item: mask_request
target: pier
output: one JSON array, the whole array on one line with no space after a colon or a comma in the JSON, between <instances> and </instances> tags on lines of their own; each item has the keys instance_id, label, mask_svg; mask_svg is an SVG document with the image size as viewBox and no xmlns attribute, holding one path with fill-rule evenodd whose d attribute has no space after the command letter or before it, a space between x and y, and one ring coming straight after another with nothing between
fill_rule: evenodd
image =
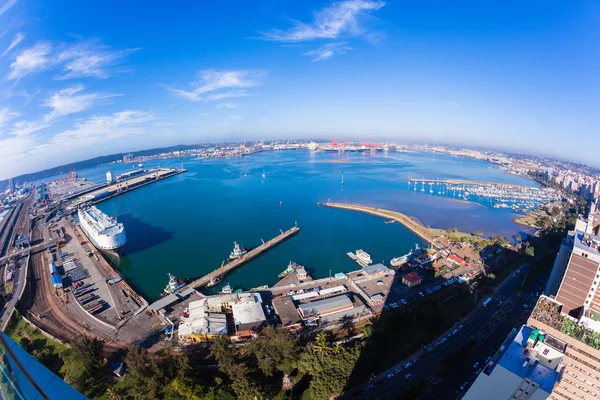
<instances>
[{"instance_id":1,"label":"pier","mask_svg":"<svg viewBox=\"0 0 600 400\"><path fill-rule=\"evenodd\" d=\"M150 170L145 174L126 180L109 184L98 189L76 198L64 208L68 211L72 211L82 204L92 205L130 191L144 186L151 183L177 175L188 171L184 169L170 169L159 168Z\"/></svg>"},{"instance_id":2,"label":"pier","mask_svg":"<svg viewBox=\"0 0 600 400\"><path fill-rule=\"evenodd\" d=\"M488 182L457 179L439 180L441 179L415 179L409 177L409 183L419 183L453 185L483 186L492 187L500 187L510 189L529 189L531 188L522 185Z\"/></svg>"},{"instance_id":3,"label":"pier","mask_svg":"<svg viewBox=\"0 0 600 400\"><path fill-rule=\"evenodd\" d=\"M243 256L228 263L208 274L192 282L180 290L181 291L185 290L190 287L197 289L206 286L211 280L223 277L230 272L238 268L271 249L299 232L301 228L293 227L292 228L284 232L272 239L249 251Z\"/></svg>"},{"instance_id":4,"label":"pier","mask_svg":"<svg viewBox=\"0 0 600 400\"><path fill-rule=\"evenodd\" d=\"M353 204L346 204L330 202L318 203L326 207L347 210L356 211L383 218L397 221L408 229L413 233L428 243L432 246L437 248L438 246L434 241L434 235L430 230L411 218L401 213L389 210L381 209Z\"/></svg>"}]
</instances>

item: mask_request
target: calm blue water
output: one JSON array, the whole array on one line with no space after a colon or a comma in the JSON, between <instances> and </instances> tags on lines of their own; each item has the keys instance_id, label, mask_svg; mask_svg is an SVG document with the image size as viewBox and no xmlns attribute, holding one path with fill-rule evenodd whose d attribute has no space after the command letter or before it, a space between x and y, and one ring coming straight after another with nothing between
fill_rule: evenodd
<instances>
[{"instance_id":1,"label":"calm blue water","mask_svg":"<svg viewBox=\"0 0 600 400\"><path fill-rule=\"evenodd\" d=\"M143 167L165 166L184 166L188 172L128 193L99 204L99 208L125 224L128 240L125 250L127 255L120 260L119 268L127 280L147 298L156 299L167 282L167 271L181 278L199 277L218 267L229 254L235 241L246 247L258 246L261 239L268 240L297 222L302 231L298 235L228 276L226 280L233 286L247 288L277 282L277 275L292 260L305 266L314 278L325 277L332 273L355 270L358 266L346 256L346 252L362 248L371 254L374 261L385 261L408 252L419 240L401 225L384 225L382 219L356 213L315 206L320 201L353 202L397 210L417 218L426 225L442 228L456 227L467 232L483 230L486 235L500 234L509 238L521 230L512 220L516 215L509 210L502 210L456 201L452 197L412 191L407 182L409 176L417 178L464 179L534 185L529 181L503 172L490 163L441 155L404 153L376 154L336 154L290 151L261 153L241 158L204 161L188 159L149 161ZM79 175L95 182L102 182L108 169L117 174L133 169L131 165L118 164L79 171ZM345 185L340 184L343 173Z\"/></svg>"}]
</instances>

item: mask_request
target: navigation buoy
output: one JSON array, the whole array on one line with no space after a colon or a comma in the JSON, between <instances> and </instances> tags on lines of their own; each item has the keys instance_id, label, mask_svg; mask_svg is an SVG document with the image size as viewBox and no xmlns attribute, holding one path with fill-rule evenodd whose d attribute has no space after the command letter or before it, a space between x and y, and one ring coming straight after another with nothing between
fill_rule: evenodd
<instances>
[{"instance_id":1,"label":"navigation buoy","mask_svg":"<svg viewBox=\"0 0 600 400\"><path fill-rule=\"evenodd\" d=\"M282 201L280 201L280 206L282 206Z\"/></svg>"}]
</instances>

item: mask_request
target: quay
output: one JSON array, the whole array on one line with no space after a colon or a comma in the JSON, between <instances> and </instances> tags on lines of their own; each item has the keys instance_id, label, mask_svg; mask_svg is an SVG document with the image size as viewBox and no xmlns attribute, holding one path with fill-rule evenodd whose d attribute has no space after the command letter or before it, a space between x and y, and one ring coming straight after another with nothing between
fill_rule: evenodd
<instances>
[{"instance_id":1,"label":"quay","mask_svg":"<svg viewBox=\"0 0 600 400\"><path fill-rule=\"evenodd\" d=\"M528 189L530 188L522 185L489 182L477 181L466 180L460 179L450 179L446 180L434 179L415 179L409 177L409 183L424 183L454 185L482 186L493 187L500 187L510 189Z\"/></svg>"},{"instance_id":2,"label":"quay","mask_svg":"<svg viewBox=\"0 0 600 400\"><path fill-rule=\"evenodd\" d=\"M158 168L149 170L145 174L136 176L130 179L112 183L88 193L77 197L64 208L68 211L74 211L80 206L84 204L89 205L93 205L116 196L141 187L151 183L177 175L188 171L184 169L170 169Z\"/></svg>"},{"instance_id":3,"label":"quay","mask_svg":"<svg viewBox=\"0 0 600 400\"><path fill-rule=\"evenodd\" d=\"M397 221L419 237L434 247L438 248L440 246L434 242L434 234L430 230L411 218L401 213L394 211L365 206L354 204L346 204L331 202L317 203L320 205L331 208L355 211L360 212L379 217L389 220L393 220Z\"/></svg>"},{"instance_id":4,"label":"quay","mask_svg":"<svg viewBox=\"0 0 600 400\"><path fill-rule=\"evenodd\" d=\"M192 282L180 290L181 291L191 288L197 289L205 286L213 279L221 278L230 272L243 265L262 254L296 234L301 230L297 227L292 227L292 228L282 233L274 238L251 250L243 256L230 262L208 274Z\"/></svg>"}]
</instances>

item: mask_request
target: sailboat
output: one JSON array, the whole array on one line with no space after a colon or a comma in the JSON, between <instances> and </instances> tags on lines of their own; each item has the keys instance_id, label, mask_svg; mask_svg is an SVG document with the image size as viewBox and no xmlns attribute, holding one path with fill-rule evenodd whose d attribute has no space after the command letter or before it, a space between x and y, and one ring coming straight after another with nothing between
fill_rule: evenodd
<instances>
[{"instance_id":1,"label":"sailboat","mask_svg":"<svg viewBox=\"0 0 600 400\"><path fill-rule=\"evenodd\" d=\"M422 182L421 181L422 185L421 192L424 192L425 191L424 187L424 183Z\"/></svg>"},{"instance_id":2,"label":"sailboat","mask_svg":"<svg viewBox=\"0 0 600 400\"><path fill-rule=\"evenodd\" d=\"M342 173L341 180L341 185L344 185L344 180L343 175Z\"/></svg>"},{"instance_id":3,"label":"sailboat","mask_svg":"<svg viewBox=\"0 0 600 400\"><path fill-rule=\"evenodd\" d=\"M262 173L262 178L264 179L266 176L264 172L264 169Z\"/></svg>"}]
</instances>

